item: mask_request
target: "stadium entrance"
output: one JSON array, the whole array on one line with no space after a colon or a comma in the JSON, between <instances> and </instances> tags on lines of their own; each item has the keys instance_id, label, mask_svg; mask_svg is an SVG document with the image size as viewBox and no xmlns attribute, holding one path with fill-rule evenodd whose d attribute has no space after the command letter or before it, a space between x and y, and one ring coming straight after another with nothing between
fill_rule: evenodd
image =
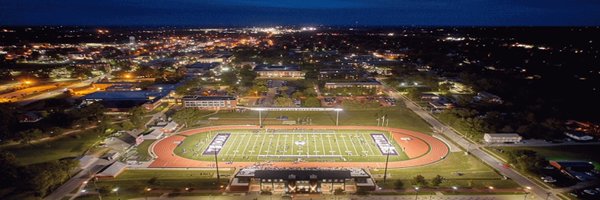
<instances>
[{"instance_id":1,"label":"stadium entrance","mask_svg":"<svg viewBox=\"0 0 600 200\"><path fill-rule=\"evenodd\" d=\"M230 190L237 191L269 192L276 193L332 193L337 190L352 192L356 191L358 187L363 187L370 190L376 188L369 174L362 169L270 169L257 169L249 168L240 170L234 177L230 186Z\"/></svg>"}]
</instances>

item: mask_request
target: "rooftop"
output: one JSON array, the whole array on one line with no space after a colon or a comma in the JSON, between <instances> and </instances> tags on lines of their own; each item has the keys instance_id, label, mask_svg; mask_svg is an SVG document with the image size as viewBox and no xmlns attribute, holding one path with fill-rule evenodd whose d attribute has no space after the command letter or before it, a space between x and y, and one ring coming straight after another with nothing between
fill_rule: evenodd
<instances>
[{"instance_id":1,"label":"rooftop","mask_svg":"<svg viewBox=\"0 0 600 200\"><path fill-rule=\"evenodd\" d=\"M289 66L271 65L259 65L254 68L254 71L299 71L301 70L300 67L296 66Z\"/></svg>"}]
</instances>

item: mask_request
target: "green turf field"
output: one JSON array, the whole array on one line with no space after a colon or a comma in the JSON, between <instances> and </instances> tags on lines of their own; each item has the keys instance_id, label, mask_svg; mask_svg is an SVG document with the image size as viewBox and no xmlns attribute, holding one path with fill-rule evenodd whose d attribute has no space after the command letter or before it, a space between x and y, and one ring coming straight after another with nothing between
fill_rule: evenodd
<instances>
[{"instance_id":1,"label":"green turf field","mask_svg":"<svg viewBox=\"0 0 600 200\"><path fill-rule=\"evenodd\" d=\"M375 133L384 134L398 152L398 155L391 155L389 159L393 161L407 160L408 158L401 148L395 141L391 140L389 133L380 131L350 131L329 130L307 131L282 130L267 133L263 130L256 132L244 130L231 130L229 131L222 131L196 134L188 137L175 149L175 154L179 155L186 158L211 161L214 160L214 155L202 155L218 133L229 133L231 134L218 155L219 160L225 162L230 161L234 162L245 161L296 161L300 159L304 161L335 162L342 162L346 161L353 162L381 162L385 161L386 157L379 149L369 134Z\"/></svg>"}]
</instances>

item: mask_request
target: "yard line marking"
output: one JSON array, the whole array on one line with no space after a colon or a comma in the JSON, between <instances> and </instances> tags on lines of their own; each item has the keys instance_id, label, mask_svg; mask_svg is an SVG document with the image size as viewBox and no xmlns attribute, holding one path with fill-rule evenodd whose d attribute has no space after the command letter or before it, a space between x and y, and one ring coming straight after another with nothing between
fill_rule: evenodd
<instances>
[{"instance_id":1,"label":"yard line marking","mask_svg":"<svg viewBox=\"0 0 600 200\"><path fill-rule=\"evenodd\" d=\"M222 148L227 148L227 150L225 151L223 156L226 156L231 155L229 153L231 149L232 148L228 148L226 147L230 145L226 145ZM234 136L232 139L233 139L230 144L235 144L236 140L237 142L237 137L235 137L232 133L230 133L230 137Z\"/></svg>"},{"instance_id":2,"label":"yard line marking","mask_svg":"<svg viewBox=\"0 0 600 200\"><path fill-rule=\"evenodd\" d=\"M247 141L245 146L244 147L243 154L247 156L247 152L246 150L250 142L251 141ZM245 135L247 134L244 134L242 140L244 140L246 136L250 137L251 139L252 135L251 134Z\"/></svg>"},{"instance_id":3,"label":"yard line marking","mask_svg":"<svg viewBox=\"0 0 600 200\"><path fill-rule=\"evenodd\" d=\"M345 155L341 150L339 143L337 139L337 131L335 135L334 133L335 142L338 148L339 154L341 155Z\"/></svg>"},{"instance_id":4,"label":"yard line marking","mask_svg":"<svg viewBox=\"0 0 600 200\"><path fill-rule=\"evenodd\" d=\"M287 143L287 138L290 136L288 135L284 135L284 139L283 148L285 149L284 154L288 154L288 150L286 148L285 150Z\"/></svg>"},{"instance_id":5,"label":"yard line marking","mask_svg":"<svg viewBox=\"0 0 600 200\"><path fill-rule=\"evenodd\" d=\"M366 153L365 153L366 151L364 145L362 145L360 138L362 138L362 134L358 133L358 131L356 131L355 134L355 142L357 142L361 148L363 150L360 153L360 155L365 155L366 157Z\"/></svg>"},{"instance_id":6,"label":"yard line marking","mask_svg":"<svg viewBox=\"0 0 600 200\"><path fill-rule=\"evenodd\" d=\"M360 151L359 153L355 146L354 142L352 140L353 138L350 132L348 135L348 136L350 143L351 143L354 150L353 154L351 155L356 156L360 156Z\"/></svg>"},{"instance_id":7,"label":"yard line marking","mask_svg":"<svg viewBox=\"0 0 600 200\"><path fill-rule=\"evenodd\" d=\"M279 142L281 135L277 134L279 135L276 135L277 137L275 151L275 155L279 155Z\"/></svg>"},{"instance_id":8,"label":"yard line marking","mask_svg":"<svg viewBox=\"0 0 600 200\"><path fill-rule=\"evenodd\" d=\"M264 145L264 142L266 138L266 131L264 134L260 134L260 133L258 134L262 136L262 139L259 150L257 154L257 158L258 160L258 155L262 154L262 149Z\"/></svg>"},{"instance_id":9,"label":"yard line marking","mask_svg":"<svg viewBox=\"0 0 600 200\"><path fill-rule=\"evenodd\" d=\"M265 155L270 155L271 153L270 148L272 144L273 136L275 135L268 135L270 136L269 139L269 143L267 147L267 154Z\"/></svg>"},{"instance_id":10,"label":"yard line marking","mask_svg":"<svg viewBox=\"0 0 600 200\"><path fill-rule=\"evenodd\" d=\"M371 153L370 155L374 156L378 156L377 155L375 152L374 150L373 152L373 145L369 142L372 142L372 139L370 138L366 138L366 135L368 134L362 134L363 141L366 141L364 142L368 145L367 146Z\"/></svg>"},{"instance_id":11,"label":"yard line marking","mask_svg":"<svg viewBox=\"0 0 600 200\"><path fill-rule=\"evenodd\" d=\"M323 135L319 135L321 143L322 143L321 148L322 146L323 152L320 154L324 155L328 152L325 150L325 147L324 142Z\"/></svg>"}]
</instances>

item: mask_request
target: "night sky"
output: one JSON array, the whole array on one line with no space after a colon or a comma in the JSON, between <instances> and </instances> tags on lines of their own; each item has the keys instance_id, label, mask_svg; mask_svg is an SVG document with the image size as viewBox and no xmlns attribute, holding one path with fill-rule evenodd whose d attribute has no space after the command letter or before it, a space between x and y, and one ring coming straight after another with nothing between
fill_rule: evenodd
<instances>
[{"instance_id":1,"label":"night sky","mask_svg":"<svg viewBox=\"0 0 600 200\"><path fill-rule=\"evenodd\" d=\"M354 25L362 26L379 25L468 25L504 26L509 25L532 26L565 26L600 25L600 1L596 0L261 0L101 0L0 0L0 25L182 25L205 26L245 26L268 25Z\"/></svg>"}]
</instances>

